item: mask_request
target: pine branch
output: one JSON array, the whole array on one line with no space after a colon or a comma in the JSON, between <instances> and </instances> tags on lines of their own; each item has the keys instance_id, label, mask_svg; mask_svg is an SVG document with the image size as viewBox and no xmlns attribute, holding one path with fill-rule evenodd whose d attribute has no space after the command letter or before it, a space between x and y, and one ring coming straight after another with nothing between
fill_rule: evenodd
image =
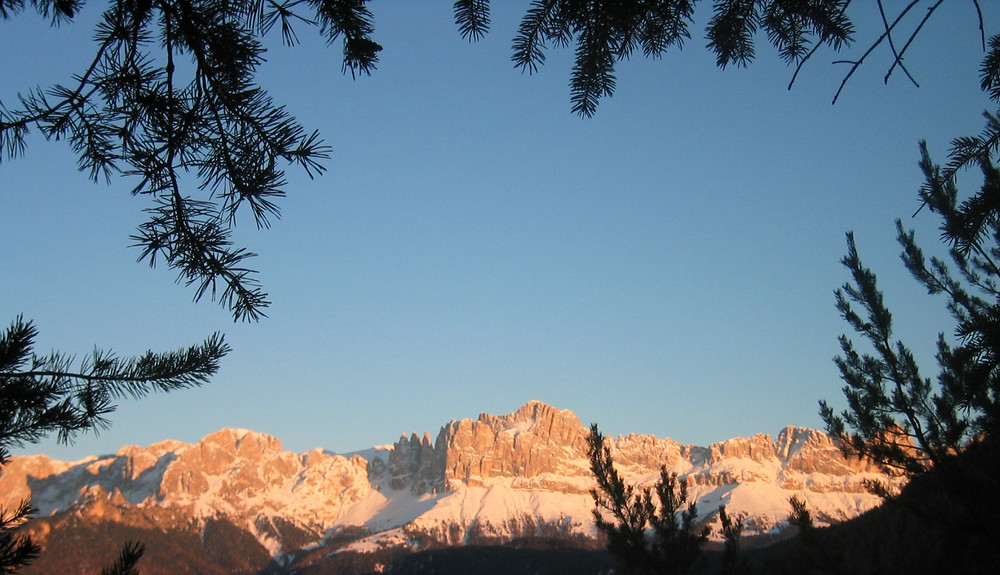
<instances>
[{"instance_id":1,"label":"pine branch","mask_svg":"<svg viewBox=\"0 0 1000 575\"><path fill-rule=\"evenodd\" d=\"M320 24L321 32L326 34L328 43L333 43L342 35L344 36L343 47L343 72L350 71L352 78L358 73L369 75L374 71L378 62L378 52L382 50L382 46L372 40L370 36L374 31L373 18L372 14L365 5L366 0L307 0L316 10L316 19Z\"/></svg>"},{"instance_id":2,"label":"pine branch","mask_svg":"<svg viewBox=\"0 0 1000 575\"><path fill-rule=\"evenodd\" d=\"M516 67L531 74L535 73L545 60L544 50L546 40L554 40L567 42L572 36L567 22L563 22L558 13L561 6L560 0L534 0L521 22L517 33L514 38L512 60Z\"/></svg>"},{"instance_id":3,"label":"pine branch","mask_svg":"<svg viewBox=\"0 0 1000 575\"><path fill-rule=\"evenodd\" d=\"M730 64L734 64L738 67L745 67L755 58L753 36L757 30L759 16L755 0L725 0L717 3L707 30L708 45L717 55L716 64L723 69Z\"/></svg>"},{"instance_id":4,"label":"pine branch","mask_svg":"<svg viewBox=\"0 0 1000 575\"><path fill-rule=\"evenodd\" d=\"M102 569L102 575L139 575L139 571L136 565L143 555L145 550L144 545L138 542L129 542L123 548L114 563Z\"/></svg>"},{"instance_id":5,"label":"pine branch","mask_svg":"<svg viewBox=\"0 0 1000 575\"><path fill-rule=\"evenodd\" d=\"M889 26L884 7L883 0L878 0L877 4L884 29L887 31L887 38L890 49L894 57L893 64L882 80L887 84L892 72L893 68L898 64L907 76L917 88L919 85L912 76L906 67L902 63L902 54L897 50L891 33L889 30Z\"/></svg>"},{"instance_id":6,"label":"pine branch","mask_svg":"<svg viewBox=\"0 0 1000 575\"><path fill-rule=\"evenodd\" d=\"M24 500L19 503L11 512L0 505L0 574L13 574L31 563L40 554L41 548L28 535L15 533L35 510L30 506L28 501Z\"/></svg>"},{"instance_id":7,"label":"pine branch","mask_svg":"<svg viewBox=\"0 0 1000 575\"><path fill-rule=\"evenodd\" d=\"M219 369L221 359L231 350L220 334L214 334L199 345L167 353L148 353L132 358L120 358L109 352L95 350L90 357L82 362L79 370L70 369L71 358L55 352L47 356L37 356L32 351L37 330L31 322L18 316L0 339L0 411L6 415L0 419L0 459L9 447L34 442L52 433L57 434L59 441L68 442L81 431L98 430L107 426L106 416L116 408L113 401L129 397L138 399L156 391L166 392L198 386L207 382Z\"/></svg>"},{"instance_id":8,"label":"pine branch","mask_svg":"<svg viewBox=\"0 0 1000 575\"><path fill-rule=\"evenodd\" d=\"M887 83L889 78L897 65L902 67L902 60L907 50L924 26L944 0L937 0L927 11L924 16L912 32L906 43L896 56L893 62L883 80ZM907 72L907 75L916 86L917 84Z\"/></svg>"},{"instance_id":9,"label":"pine branch","mask_svg":"<svg viewBox=\"0 0 1000 575\"><path fill-rule=\"evenodd\" d=\"M245 265L253 252L230 244L238 212L249 211L258 227L265 228L279 215L278 202L287 183L280 162L301 166L310 178L325 171L321 163L330 153L315 131L307 132L253 83L262 48L254 37L276 19L306 21L295 13L297 0L276 4L271 0L215 3L196 0L154 0L140 13L131 2L115 0L97 25L95 58L70 88L60 86L22 96L22 110L9 110L0 104L0 152L11 158L23 153L30 127L37 127L46 137L67 137L91 179L108 178L124 163L123 175L139 177L132 194L153 196L154 206L145 210L150 218L133 237L143 250L139 258L153 265L161 259L178 272L179 281L196 288L195 299L211 294L232 311L235 320L257 320L269 302L253 270ZM370 15L361 1L315 0L315 4L332 16L320 23L329 34L344 34L353 42L371 33ZM195 171L208 199L195 200L181 188L178 172ZM194 66L183 79L173 60L182 54L191 56ZM375 60L362 57L351 61L370 70Z\"/></svg>"},{"instance_id":10,"label":"pine branch","mask_svg":"<svg viewBox=\"0 0 1000 575\"><path fill-rule=\"evenodd\" d=\"M857 61L836 61L833 63L848 63L852 64L850 71L846 74L837 90L833 99L832 103L835 104L846 85L849 80L865 61L868 56L889 36L894 28L911 9L922 0L912 0L909 4L901 10L891 25L885 28L882 33L868 48Z\"/></svg>"},{"instance_id":11,"label":"pine branch","mask_svg":"<svg viewBox=\"0 0 1000 575\"><path fill-rule=\"evenodd\" d=\"M481 40L489 30L490 22L490 7L489 0L455 0L454 5L455 20L462 38L472 41Z\"/></svg>"}]
</instances>

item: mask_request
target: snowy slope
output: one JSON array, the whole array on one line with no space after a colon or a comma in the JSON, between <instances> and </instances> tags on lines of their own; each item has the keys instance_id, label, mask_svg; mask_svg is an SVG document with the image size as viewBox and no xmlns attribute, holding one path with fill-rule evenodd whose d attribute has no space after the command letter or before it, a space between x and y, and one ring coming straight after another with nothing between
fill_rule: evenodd
<instances>
[{"instance_id":1,"label":"snowy slope","mask_svg":"<svg viewBox=\"0 0 1000 575\"><path fill-rule=\"evenodd\" d=\"M63 463L43 456L13 457L0 476L0 495L8 502L30 496L42 515L54 519L70 515L136 522L135 516L160 529L195 529L221 517L251 534L274 558L299 548L325 546L330 538L353 532L355 550L398 544L416 546L432 541L449 544L528 535L593 534L590 490L593 484L586 455L587 430L571 412L532 401L514 413L501 416L483 414L476 420L455 420L443 426L433 442L429 434L402 436L396 443L341 456L318 449L300 454L284 451L276 438L244 429L223 429L191 445L170 440L146 447L126 446L113 455ZM845 460L829 437L812 429L785 428L774 439L766 435L734 439L704 447L678 444L669 439L632 435L612 439L612 453L622 473L633 483L648 484L657 478L661 464L685 480L704 520L713 523L719 506L747 516L747 533L766 533L785 526L792 494L804 499L820 524L849 519L879 504L877 499L865 491L863 481L872 478L898 485L902 480L881 474L866 462Z\"/></svg>"}]
</instances>

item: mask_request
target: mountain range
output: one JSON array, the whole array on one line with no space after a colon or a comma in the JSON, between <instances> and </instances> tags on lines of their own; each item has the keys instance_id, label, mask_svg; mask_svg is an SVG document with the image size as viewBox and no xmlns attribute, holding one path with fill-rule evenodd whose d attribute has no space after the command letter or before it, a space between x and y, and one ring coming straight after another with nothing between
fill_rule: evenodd
<instances>
[{"instance_id":1,"label":"mountain range","mask_svg":"<svg viewBox=\"0 0 1000 575\"><path fill-rule=\"evenodd\" d=\"M74 462L57 461L43 455L12 457L0 476L0 499L5 507L29 497L38 511L28 528L46 551L28 573L82 572L107 563L128 538L146 543L143 573L223 573L302 572L349 553L423 549L530 538L594 542L590 489L594 486L587 455L588 430L573 413L532 400L512 414L455 420L443 425L437 435L404 434L394 443L344 455L318 449L303 453L286 452L277 438L244 429L222 429L192 444L169 440L145 447L125 446L113 455L93 456ZM718 538L718 507L745 516L745 535L777 538L787 526L791 495L804 499L818 526L852 519L881 503L865 489L865 481L876 480L901 488L904 479L887 475L867 461L846 459L830 436L815 430L788 426L775 436L760 434L699 447L649 435L626 435L609 439L616 466L629 483L654 483L662 465L688 483L688 495L697 502L700 517Z\"/></svg>"}]
</instances>

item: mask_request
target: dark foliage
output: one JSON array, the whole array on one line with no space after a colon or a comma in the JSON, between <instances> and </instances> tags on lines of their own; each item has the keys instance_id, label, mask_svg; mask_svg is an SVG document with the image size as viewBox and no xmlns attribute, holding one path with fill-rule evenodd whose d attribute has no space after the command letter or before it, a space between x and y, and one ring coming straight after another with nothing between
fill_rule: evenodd
<instances>
[{"instance_id":1,"label":"dark foliage","mask_svg":"<svg viewBox=\"0 0 1000 575\"><path fill-rule=\"evenodd\" d=\"M596 424L592 424L588 452L592 471L597 482L597 488L591 491L595 504L593 515L598 530L608 538L607 549L617 561L622 572L633 574L678 574L690 572L698 561L702 546L708 540L709 528L697 528L697 509L695 503L688 500L686 483L661 467L660 479L653 488L639 488L626 484L614 467L611 452ZM654 490L656 494L655 504L653 498Z\"/></svg>"},{"instance_id":2,"label":"dark foliage","mask_svg":"<svg viewBox=\"0 0 1000 575\"><path fill-rule=\"evenodd\" d=\"M23 501L11 510L0 505L0 573L4 574L13 573L23 566L27 565L37 558L41 548L30 537L18 532L33 510L27 501Z\"/></svg>"},{"instance_id":3,"label":"dark foliage","mask_svg":"<svg viewBox=\"0 0 1000 575\"><path fill-rule=\"evenodd\" d=\"M37 356L32 350L38 333L33 324L18 317L0 337L0 426L0 464L6 459L10 447L31 443L54 433L63 442L71 441L79 432L104 429L108 424L107 415L114 411L116 401L126 397L140 398L156 391L165 392L202 385L218 370L220 361L230 350L221 335L215 334L199 345L168 353L147 353L139 357L122 358L109 351L97 350L81 362L78 370L72 368L72 358L55 352L45 356Z\"/></svg>"},{"instance_id":4,"label":"dark foliage","mask_svg":"<svg viewBox=\"0 0 1000 575\"><path fill-rule=\"evenodd\" d=\"M45 356L37 356L33 350L37 331L33 324L18 317L0 338L0 467L7 460L10 448L34 442L53 434L66 443L80 432L103 430L108 424L107 416L116 409L115 402L126 397L139 398L156 391L164 392L201 385L218 370L220 360L230 349L220 334L213 335L202 344L173 352L156 354L150 351L139 357L121 358L109 351L95 350L74 371L71 358L55 352ZM13 573L37 559L40 548L28 535L19 532L32 510L26 501L9 510L0 503L0 573ZM104 571L110 575L134 573L135 565L142 553L141 545L129 544L121 550L117 561Z\"/></svg>"},{"instance_id":5,"label":"dark foliage","mask_svg":"<svg viewBox=\"0 0 1000 575\"><path fill-rule=\"evenodd\" d=\"M722 572L727 575L731 575L743 572L746 566L739 555L742 534L744 526L745 513L738 514L734 517L729 515L724 505L719 507L720 529L724 541L723 548L723 563Z\"/></svg>"},{"instance_id":6,"label":"dark foliage","mask_svg":"<svg viewBox=\"0 0 1000 575\"><path fill-rule=\"evenodd\" d=\"M386 566L394 564L409 555L409 551L403 548L390 547L369 552L360 552L343 550L331 553L328 548L321 548L298 558L285 569L275 571L279 573L292 572L298 575L359 575L373 573L384 572Z\"/></svg>"},{"instance_id":7,"label":"dark foliage","mask_svg":"<svg viewBox=\"0 0 1000 575\"><path fill-rule=\"evenodd\" d=\"M576 43L575 60L570 83L573 112L585 116L593 116L600 98L613 94L615 87L615 64L628 58L639 48L646 57L660 58L671 47L681 48L690 37L696 0L627 1L538 0L533 2L513 42L515 66L532 74L545 60L544 51L549 43L560 46ZM835 0L820 2L793 2L750 0L733 0L715 3L713 16L707 27L708 48L716 54L718 65L723 68L730 64L745 66L754 58L754 36L761 27L784 59L797 64L804 60L813 44L826 44L838 49L850 41L854 28L845 14L846 2Z\"/></svg>"},{"instance_id":8,"label":"dark foliage","mask_svg":"<svg viewBox=\"0 0 1000 575\"><path fill-rule=\"evenodd\" d=\"M847 408L838 414L824 401L819 404L829 432L839 437L846 454L870 458L884 467L915 478L926 474L913 490L928 495L922 499L910 496L894 499L894 507L904 505L922 517L935 519L948 529L972 528L980 540L994 546L984 556L995 556L1000 550L994 509L983 505L984 498L995 501L1000 479L996 462L968 452L996 454L997 433L1000 420L1000 189L1000 172L991 159L998 151L1000 124L992 114L986 114L987 126L980 136L954 139L948 165L943 169L931 160L926 144L922 143L920 165L926 181L919 192L920 207L938 217L941 240L951 260L925 256L913 231L896 222L902 260L909 273L933 296L942 296L955 325L950 337L942 333L937 336L937 377L924 377L910 348L894 338L892 315L877 284L876 274L862 264L852 234L847 234L848 253L842 261L853 279L836 292L838 311L872 351L862 353L848 336L840 336L842 355L835 359L845 385ZM1000 101L997 80L1000 76L1000 40L994 37L982 67L982 87L996 101ZM957 173L964 168L975 168L983 175L980 189L963 199L958 190ZM871 491L890 498L894 495L875 482ZM947 505L929 505L936 500L948 501Z\"/></svg>"},{"instance_id":9,"label":"dark foliage","mask_svg":"<svg viewBox=\"0 0 1000 575\"><path fill-rule=\"evenodd\" d=\"M951 490L942 488L943 482L949 481L948 474L935 469L913 479L895 498L859 517L830 527L809 529L809 536L789 539L768 547L745 551L752 572L780 575L805 573L830 574L929 573L993 574L1000 568L1000 546L996 545L997 529L986 529L970 515L963 497L957 497ZM995 478L1000 470L1000 456L994 444L978 443L955 458L954 464L977 470L975 479L966 486L969 495L974 495L984 515L995 518L1000 509Z\"/></svg>"},{"instance_id":10,"label":"dark foliage","mask_svg":"<svg viewBox=\"0 0 1000 575\"><path fill-rule=\"evenodd\" d=\"M576 539L524 538L502 544L447 546L438 547L428 550L412 551L402 548L392 547L364 553L345 551L334 553L319 551L316 556L292 563L286 570L303 575L363 575L371 573L389 572L399 575L434 573L440 575L476 573L480 575L581 575L607 573L612 566L612 560L606 551L595 548L592 540L582 542Z\"/></svg>"},{"instance_id":11,"label":"dark foliage","mask_svg":"<svg viewBox=\"0 0 1000 575\"><path fill-rule=\"evenodd\" d=\"M811 544L815 538L815 526L811 514L803 500L796 496L793 496L788 500L792 510L789 516L789 523L797 529L800 537L805 544Z\"/></svg>"},{"instance_id":12,"label":"dark foliage","mask_svg":"<svg viewBox=\"0 0 1000 575\"><path fill-rule=\"evenodd\" d=\"M583 116L593 116L600 98L613 94L616 82L615 66L638 50L646 57L660 58L672 47L681 48L690 37L697 0L604 0L534 0L523 20L513 42L515 67L532 74L545 62L545 51L550 44L559 47L574 45L575 60L570 83L573 112ZM795 68L789 87L805 63L822 47L840 52L854 41L854 25L848 14L849 0L719 0L713 3L711 18L705 29L708 49L714 53L718 67L747 66L757 56L756 38L762 32L783 61ZM834 97L835 103L850 78L876 48L886 44L894 57L885 76L886 80L898 69L916 84L904 63L906 52L940 4L940 0L914 0L900 7L897 14L887 15L880 1L883 29L859 58L845 62L851 65ZM488 25L489 2L456 2L456 19L464 37L479 39ZM902 23L908 14L919 14L922 7L926 13L906 29ZM977 0L972 0L979 16L979 27L982 31L982 18Z\"/></svg>"},{"instance_id":13,"label":"dark foliage","mask_svg":"<svg viewBox=\"0 0 1000 575\"><path fill-rule=\"evenodd\" d=\"M853 279L837 291L837 307L850 326L867 341L873 353L862 353L846 335L840 338L843 355L835 359L845 385L848 408L839 414L822 401L820 410L830 432L840 437L847 453L868 457L885 466L913 476L935 467L948 471L947 461L969 445L993 438L1000 420L1000 272L997 262L1000 250L1000 174L990 159L1000 141L997 119L987 113L987 127L979 137L955 139L946 169L933 163L925 145L921 143L921 162L926 182L919 192L921 207L939 216L941 237L954 266L937 257L926 258L913 233L896 221L904 265L930 295L942 295L955 322L952 344L944 334L938 334L938 374L935 380L923 376L910 349L903 342L893 340L893 318L876 283L876 274L862 264L852 235L848 233L848 253L843 260ZM968 166L980 169L984 182L977 193L961 200L956 183L957 171ZM993 42L983 65L983 88L992 92L1000 63L1000 43Z\"/></svg>"},{"instance_id":14,"label":"dark foliage","mask_svg":"<svg viewBox=\"0 0 1000 575\"><path fill-rule=\"evenodd\" d=\"M558 575L568 574L583 575L594 575L607 572L612 566L611 557L604 551L560 547L556 542L547 548L515 543L502 546L468 546L408 554L392 563L390 569L392 573L402 575L418 575L432 572L439 575L476 573L480 575L513 575L517 574Z\"/></svg>"},{"instance_id":15,"label":"dark foliage","mask_svg":"<svg viewBox=\"0 0 1000 575\"><path fill-rule=\"evenodd\" d=\"M102 575L138 575L139 571L136 566L139 560L144 555L144 546L136 542L130 542L122 549L116 561L102 570Z\"/></svg>"},{"instance_id":16,"label":"dark foliage","mask_svg":"<svg viewBox=\"0 0 1000 575\"><path fill-rule=\"evenodd\" d=\"M144 554L137 570L144 575L255 575L259 573L278 572L267 549L263 548L253 535L222 519L209 520L202 526L163 528L138 511L132 510L112 521L103 521L85 517L74 517L71 513L31 520L29 527L44 549L34 564L20 571L24 575L39 575L57 573L97 573L114 567L103 567L119 550L123 541L143 541ZM159 523L167 518L154 515ZM125 570L112 573L130 573Z\"/></svg>"}]
</instances>

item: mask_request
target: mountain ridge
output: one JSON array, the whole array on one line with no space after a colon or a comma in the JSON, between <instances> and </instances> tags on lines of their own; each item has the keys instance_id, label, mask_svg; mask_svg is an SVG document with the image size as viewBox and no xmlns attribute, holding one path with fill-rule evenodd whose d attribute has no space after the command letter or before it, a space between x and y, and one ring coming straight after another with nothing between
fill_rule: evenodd
<instances>
[{"instance_id":1,"label":"mountain ridge","mask_svg":"<svg viewBox=\"0 0 1000 575\"><path fill-rule=\"evenodd\" d=\"M293 565L304 549L323 549L336 539L338 548L366 550L397 546L414 548L543 533L555 536L594 536L589 492L593 484L586 455L588 430L572 412L532 400L511 414L454 420L442 426L433 442L429 433L402 435L394 444L340 455L319 448L298 454L283 450L279 438L245 429L221 429L192 444L168 439L146 447L124 446L113 455L88 457L76 462L61 462L42 455L13 457L0 475L0 494L7 502L31 497L41 516L40 540L72 523L75 530L108 523L139 529L177 530L201 536L223 524L244 534L241 545L260 545L255 553L282 566ZM765 433L696 447L649 435L625 435L609 439L616 465L629 482L644 484L655 480L662 464L688 482L690 496L698 500L700 520L714 526L719 505L726 504L731 513L746 513L749 534L777 533L787 524L788 496L804 498L821 525L849 519L879 504L864 488L864 482L874 478L899 487L903 479L879 473L869 462L844 459L834 441L820 431L787 426L773 438Z\"/></svg>"}]
</instances>

